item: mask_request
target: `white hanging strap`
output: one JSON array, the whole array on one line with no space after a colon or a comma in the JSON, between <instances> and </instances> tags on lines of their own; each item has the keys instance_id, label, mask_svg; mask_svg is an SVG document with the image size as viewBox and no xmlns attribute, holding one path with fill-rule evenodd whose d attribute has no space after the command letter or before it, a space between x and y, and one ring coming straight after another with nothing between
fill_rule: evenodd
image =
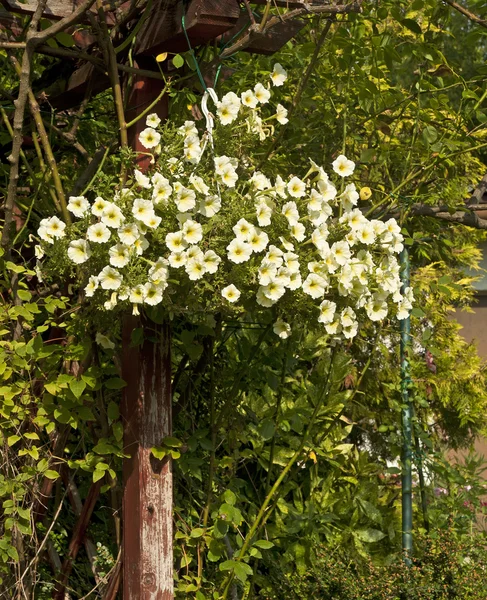
<instances>
[{"instance_id":1,"label":"white hanging strap","mask_svg":"<svg viewBox=\"0 0 487 600\"><path fill-rule=\"evenodd\" d=\"M201 105L201 110L206 120L206 135L203 144L202 150L202 154L204 153L208 139L210 142L210 146L212 151L214 151L213 137L212 133L214 126L214 120L212 115L208 109L208 98L212 99L215 106L218 107L220 102L216 93L213 88L207 88L204 93L202 98ZM219 185L217 180L217 194L221 202L221 194Z\"/></svg>"}]
</instances>

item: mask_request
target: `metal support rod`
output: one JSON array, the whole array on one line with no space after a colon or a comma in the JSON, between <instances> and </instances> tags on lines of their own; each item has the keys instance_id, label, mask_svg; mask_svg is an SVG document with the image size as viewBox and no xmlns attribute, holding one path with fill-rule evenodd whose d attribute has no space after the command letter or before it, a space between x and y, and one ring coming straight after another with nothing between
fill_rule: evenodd
<instances>
[{"instance_id":1,"label":"metal support rod","mask_svg":"<svg viewBox=\"0 0 487 600\"><path fill-rule=\"evenodd\" d=\"M402 460L402 547L406 563L410 565L412 550L412 458L413 454L412 435L412 407L409 396L410 374L409 357L408 357L410 342L410 316L400 321L400 333L401 337L400 346L401 374L402 420L403 439ZM410 274L409 263L409 254L406 246L400 256L401 268L402 293L409 285Z\"/></svg>"}]
</instances>

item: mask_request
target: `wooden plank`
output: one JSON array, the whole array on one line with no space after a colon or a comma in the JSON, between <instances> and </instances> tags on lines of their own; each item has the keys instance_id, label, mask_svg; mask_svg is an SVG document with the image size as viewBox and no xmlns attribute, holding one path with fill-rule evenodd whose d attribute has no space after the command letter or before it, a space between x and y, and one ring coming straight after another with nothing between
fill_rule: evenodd
<instances>
[{"instance_id":1,"label":"wooden plank","mask_svg":"<svg viewBox=\"0 0 487 600\"><path fill-rule=\"evenodd\" d=\"M121 413L124 424L124 451L131 457L124 459L123 470L124 485L123 506L123 600L172 600L174 596L173 588L172 513L173 494L172 483L172 465L169 456L159 461L151 453L152 447L161 445L163 438L171 434L172 427L170 329L168 324L144 323L132 317L126 317L123 326L122 341L123 345L122 376L127 384L123 391ZM141 346L131 346L131 334L134 327L144 327L145 338Z\"/></svg>"},{"instance_id":2,"label":"wooden plank","mask_svg":"<svg viewBox=\"0 0 487 600\"><path fill-rule=\"evenodd\" d=\"M47 0L46 8L42 16L49 19L58 20L71 15L74 11L82 2L82 0ZM32 15L35 11L38 4L38 0L0 0L6 10L12 13ZM105 0L103 3L106 13L115 9L115 0L111 0L108 2ZM93 5L90 10L95 15L97 11L96 5Z\"/></svg>"},{"instance_id":3,"label":"wooden plank","mask_svg":"<svg viewBox=\"0 0 487 600\"><path fill-rule=\"evenodd\" d=\"M310 7L323 6L331 3L327 1L321 0L307 0L309 1L301 0L271 0L271 6L272 8L276 7L293 9L296 8L302 8L306 6ZM267 5L267 0L250 0L251 4L262 5Z\"/></svg>"},{"instance_id":4,"label":"wooden plank","mask_svg":"<svg viewBox=\"0 0 487 600\"><path fill-rule=\"evenodd\" d=\"M189 4L176 0L155 0L149 17L142 28L137 38L136 54L148 56L154 56L164 51L179 52L188 50L188 44L182 26L182 17L185 16L185 26L188 37L192 46L205 44L232 28L238 20L240 13L240 8L237 0L191 0Z\"/></svg>"},{"instance_id":5,"label":"wooden plank","mask_svg":"<svg viewBox=\"0 0 487 600\"><path fill-rule=\"evenodd\" d=\"M287 42L298 34L300 30L306 26L306 21L294 19L278 23L264 32L256 31L252 30L249 37L249 40L246 46L242 48L242 51L257 54L271 55L281 49ZM225 41L229 40L247 26L250 26L250 21L247 14L242 14L234 28L224 34L221 38Z\"/></svg>"}]
</instances>

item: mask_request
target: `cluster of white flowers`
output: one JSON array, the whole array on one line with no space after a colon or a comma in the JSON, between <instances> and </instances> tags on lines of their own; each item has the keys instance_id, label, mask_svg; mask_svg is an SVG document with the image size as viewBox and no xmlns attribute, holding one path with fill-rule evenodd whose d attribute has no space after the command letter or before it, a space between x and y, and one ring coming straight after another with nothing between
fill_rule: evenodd
<instances>
[{"instance_id":1,"label":"cluster of white flowers","mask_svg":"<svg viewBox=\"0 0 487 600\"><path fill-rule=\"evenodd\" d=\"M410 287L402 293L397 254L403 250L403 238L396 220L369 220L358 207L359 193L354 184L338 179L340 192L323 168L312 162L304 177L278 175L271 180L261 171L246 172L235 157L205 152L205 132L201 136L194 121L186 121L177 132L183 137L182 156L159 159L150 176L135 170L132 185L115 194L111 202L99 196L90 203L86 197L70 197L67 209L80 220L71 228L56 217L42 220L37 234L44 244L35 254L39 256L66 235L66 254L72 262L83 267L86 278L85 296L100 298L106 310L130 304L137 315L141 304L156 306L164 301L166 291L178 270L184 271L188 281L195 282L216 274L221 301L229 306L238 303L245 288L244 299L248 302L253 297L258 306L268 309L293 293L299 302L314 303L317 320L328 334L350 339L357 335L360 320L382 321L389 315L402 319L407 317L414 301ZM230 125L240 117L252 125L249 130L262 137L262 119L256 112L257 106L269 103L272 92L260 82L239 95L229 91L217 104L217 116L222 126ZM159 155L161 142L160 119L154 114L147 117L147 127L140 135L140 142ZM354 162L341 155L332 162L332 169L339 178L351 177L355 168ZM270 77L274 86L282 86L288 75L277 63ZM277 336L287 338L291 333L291 326L279 317L273 328ZM236 198L241 202L240 216L222 232L221 224L227 214L239 214ZM275 116L279 123L287 123L287 111L279 104ZM96 255L101 268L94 273L90 265ZM76 237L70 231L83 231L85 235ZM133 279L134 268L143 278ZM242 279L242 268L247 268L247 275ZM247 108L252 114L240 113Z\"/></svg>"}]
</instances>

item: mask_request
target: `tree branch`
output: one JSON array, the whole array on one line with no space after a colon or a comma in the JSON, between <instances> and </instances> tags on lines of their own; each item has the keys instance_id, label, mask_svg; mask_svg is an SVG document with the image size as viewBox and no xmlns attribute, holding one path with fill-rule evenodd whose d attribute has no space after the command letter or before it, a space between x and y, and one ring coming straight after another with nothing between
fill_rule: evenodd
<instances>
[{"instance_id":1,"label":"tree branch","mask_svg":"<svg viewBox=\"0 0 487 600\"><path fill-rule=\"evenodd\" d=\"M464 7L456 2L452 0L444 0L444 2L466 17L473 22L474 22L487 29L487 19L483 19L474 14Z\"/></svg>"}]
</instances>

